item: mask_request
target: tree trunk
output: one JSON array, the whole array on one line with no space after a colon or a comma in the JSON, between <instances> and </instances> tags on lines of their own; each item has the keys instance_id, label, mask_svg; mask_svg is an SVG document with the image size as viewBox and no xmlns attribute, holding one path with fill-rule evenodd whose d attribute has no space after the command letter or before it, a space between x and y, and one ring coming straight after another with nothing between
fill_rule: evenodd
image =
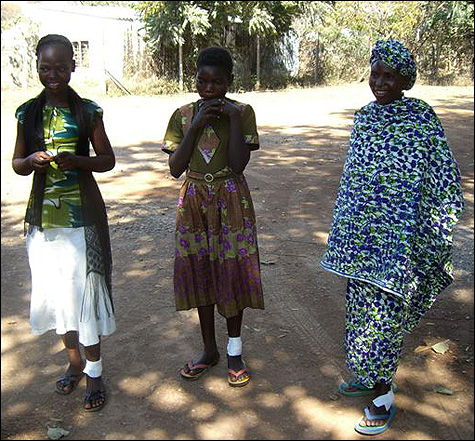
<instances>
[{"instance_id":1,"label":"tree trunk","mask_svg":"<svg viewBox=\"0 0 475 441\"><path fill-rule=\"evenodd\" d=\"M256 60L257 58L256 65L256 75L257 79L255 87L255 90L259 90L260 88L260 39L258 35L257 38L257 47Z\"/></svg>"},{"instance_id":2,"label":"tree trunk","mask_svg":"<svg viewBox=\"0 0 475 441\"><path fill-rule=\"evenodd\" d=\"M438 64L436 47L435 42L432 46L432 59L431 74L432 78L431 81L431 85L435 85L437 84L438 72Z\"/></svg>"},{"instance_id":3,"label":"tree trunk","mask_svg":"<svg viewBox=\"0 0 475 441\"><path fill-rule=\"evenodd\" d=\"M317 35L316 55L316 60L314 74L314 83L317 84L318 84L319 80L318 76L319 76L320 56L320 45L319 32Z\"/></svg>"},{"instance_id":4,"label":"tree trunk","mask_svg":"<svg viewBox=\"0 0 475 441\"><path fill-rule=\"evenodd\" d=\"M21 52L22 52L21 58L22 62L21 73L21 79L20 79L22 86L22 90L26 91L28 87L28 74L29 64L27 48L26 44L24 44L23 43Z\"/></svg>"},{"instance_id":5,"label":"tree trunk","mask_svg":"<svg viewBox=\"0 0 475 441\"><path fill-rule=\"evenodd\" d=\"M181 93L183 90L183 50L182 45L183 44L179 43L178 51L179 59L179 64L178 68L179 72L178 71L179 89Z\"/></svg>"}]
</instances>

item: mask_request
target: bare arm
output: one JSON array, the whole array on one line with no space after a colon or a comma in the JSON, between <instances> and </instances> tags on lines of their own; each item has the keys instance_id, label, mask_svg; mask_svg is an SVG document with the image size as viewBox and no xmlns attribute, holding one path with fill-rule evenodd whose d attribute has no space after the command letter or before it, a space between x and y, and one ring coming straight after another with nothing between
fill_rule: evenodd
<instances>
[{"instance_id":1,"label":"bare arm","mask_svg":"<svg viewBox=\"0 0 475 441\"><path fill-rule=\"evenodd\" d=\"M52 157L42 151L35 152L29 155L27 149L24 136L23 127L18 121L17 126L17 136L12 161L12 167L16 174L27 176L34 171L44 173L49 165Z\"/></svg>"},{"instance_id":2,"label":"bare arm","mask_svg":"<svg viewBox=\"0 0 475 441\"><path fill-rule=\"evenodd\" d=\"M228 115L230 120L230 132L228 156L228 166L237 174L242 173L250 160L250 150L246 144L244 139L241 114L237 106L225 98L221 112Z\"/></svg>"},{"instance_id":3,"label":"bare arm","mask_svg":"<svg viewBox=\"0 0 475 441\"><path fill-rule=\"evenodd\" d=\"M194 145L198 130L198 128L192 124L186 134L183 140L176 150L176 151L169 155L169 165L170 171L173 177L179 178L182 174L187 168L193 151Z\"/></svg>"}]
</instances>

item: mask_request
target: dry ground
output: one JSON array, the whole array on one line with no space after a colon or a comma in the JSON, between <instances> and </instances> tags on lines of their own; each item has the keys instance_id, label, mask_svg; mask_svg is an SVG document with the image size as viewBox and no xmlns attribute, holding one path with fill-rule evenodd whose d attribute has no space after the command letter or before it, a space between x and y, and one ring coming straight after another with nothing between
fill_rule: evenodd
<instances>
[{"instance_id":1,"label":"dry ground","mask_svg":"<svg viewBox=\"0 0 475 441\"><path fill-rule=\"evenodd\" d=\"M174 210L180 182L169 177L166 157L160 150L160 141L172 110L197 96L94 98L104 107L106 128L118 158L114 171L96 175L108 207L114 262L114 293L118 331L103 341L103 357L109 395L108 405L98 414L86 414L80 409L85 391L85 381L68 397L53 393L54 382L66 367L65 354L54 331L38 337L29 334L28 314L30 282L21 223L32 179L13 174L10 163L15 137L14 109L26 99L25 93L2 94L1 168L2 172L1 420L1 439L46 439L47 427L59 426L70 431L69 439L362 439L352 428L368 399L340 397L336 391L341 380L348 377L342 348L345 280L322 270L320 264L344 160L354 111L372 99L366 83L308 90L250 93L232 97L251 104L256 111L262 148L253 154L246 172L256 207L266 305L266 311L245 311L243 334L245 357L254 374L249 386L237 390L227 387L225 356L226 333L224 320L217 315L217 332L223 360L200 381L189 383L181 379L178 372L184 362L200 351L199 325L195 311L177 313L174 308L172 273ZM466 208L455 234L455 280L412 335L408 335L396 380L400 389L396 397L398 412L392 428L380 439L473 439L473 315L473 88L416 86L408 95L422 98L434 107L440 117L463 174ZM430 350L415 353L416 347L450 339L449 351L442 355ZM432 390L439 384L454 391L453 395L442 395Z\"/></svg>"}]
</instances>

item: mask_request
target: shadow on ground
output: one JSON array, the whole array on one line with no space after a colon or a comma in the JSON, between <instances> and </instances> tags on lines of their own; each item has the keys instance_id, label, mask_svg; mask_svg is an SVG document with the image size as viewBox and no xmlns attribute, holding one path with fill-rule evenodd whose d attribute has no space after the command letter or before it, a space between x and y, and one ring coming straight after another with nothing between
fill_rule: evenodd
<instances>
[{"instance_id":1,"label":"shadow on ground","mask_svg":"<svg viewBox=\"0 0 475 441\"><path fill-rule=\"evenodd\" d=\"M146 141L116 148L117 165L113 172L97 176L108 209L114 264L113 288L118 332L103 340L102 347L109 402L99 414L84 414L81 408L85 390L85 381L68 397L53 394L54 381L65 369L65 354L54 331L37 337L29 335L28 315L30 283L22 227L23 205L2 200L2 439L45 439L47 426L61 426L71 431L70 439L361 439L352 429L368 399L340 397L336 391L340 380L348 378L342 349L345 281L321 270L318 263L324 248L344 160L354 109L348 109L333 113L340 125L310 124L282 126L260 125L261 150L254 153L246 173L256 208L266 305L266 311L246 311L244 323L245 358L252 370L252 383L244 389L232 389L227 386L225 352L226 332L224 319L217 317L217 333L222 359L201 381L185 382L177 372L186 361L199 353L201 341L196 311L175 312L172 281L175 206L180 182L169 177L166 160L159 143ZM407 337L405 351L396 380L401 389L397 396L398 413L393 428L380 439L473 439L473 229L473 169L473 150L467 149L457 140L454 150L461 167L467 192L467 208L455 236L455 268L457 279L423 321L419 329ZM452 100L440 101L440 112L449 137L465 136L464 142L469 142L464 121L471 122L473 148L473 105L461 99L461 105L454 105ZM450 351L440 356L430 350L414 354L415 347L450 338ZM432 390L437 383L456 391L453 396L439 395Z\"/></svg>"}]
</instances>

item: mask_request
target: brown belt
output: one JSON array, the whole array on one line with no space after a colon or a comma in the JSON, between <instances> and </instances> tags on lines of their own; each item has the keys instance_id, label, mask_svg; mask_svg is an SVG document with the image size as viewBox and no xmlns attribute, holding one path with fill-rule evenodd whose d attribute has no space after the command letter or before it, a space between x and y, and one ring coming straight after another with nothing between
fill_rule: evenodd
<instances>
[{"instance_id":1,"label":"brown belt","mask_svg":"<svg viewBox=\"0 0 475 441\"><path fill-rule=\"evenodd\" d=\"M201 173L189 170L186 174L187 179L203 181L207 183L211 183L217 180L222 180L228 178L232 176L238 176L228 169L226 170L221 170L214 173Z\"/></svg>"}]
</instances>

